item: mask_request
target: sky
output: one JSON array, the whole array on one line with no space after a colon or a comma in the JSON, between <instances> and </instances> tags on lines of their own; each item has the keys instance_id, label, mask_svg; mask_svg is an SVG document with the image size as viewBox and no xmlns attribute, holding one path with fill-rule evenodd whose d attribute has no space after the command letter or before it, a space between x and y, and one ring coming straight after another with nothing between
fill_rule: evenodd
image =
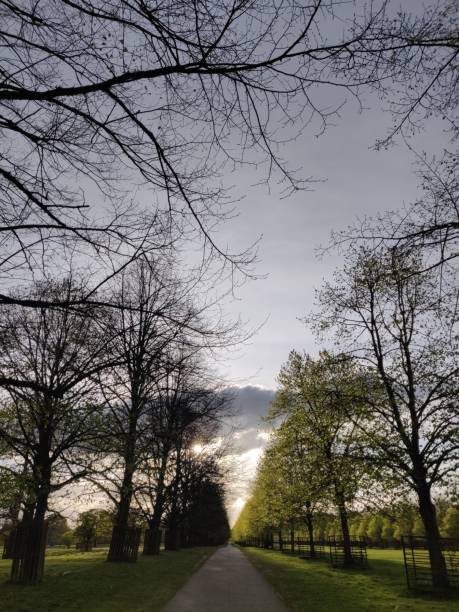
<instances>
[{"instance_id":1,"label":"sky","mask_svg":"<svg viewBox=\"0 0 459 612\"><path fill-rule=\"evenodd\" d=\"M310 191L298 192L285 199L273 183L270 189L257 183L264 177L252 167L241 168L225 177L227 183L235 185L232 194L235 200L235 217L223 223L214 237L223 248L228 244L232 252L242 250L260 238L257 263L254 271L260 278L235 289L235 297L227 298L221 306L232 319L242 318L247 330L258 329L242 346L221 354L216 364L219 374L231 389L238 414L231 453L236 466L228 486L228 508L232 522L249 494L257 463L269 438L269 426L263 421L275 392L277 373L293 348L317 354L320 348L312 331L300 320L314 308L314 292L341 262L338 253L317 258L317 249L328 244L331 231L341 229L361 218L411 203L419 194L414 155L402 141L398 140L386 150L375 151L375 142L388 134L391 117L380 100L369 94L362 98L363 110L341 90L330 88L314 92L316 103L323 108L344 105L324 134L317 138L318 126L313 124L300 135L285 143L280 153L293 167L301 167L303 176L315 178ZM425 124L423 132L412 138L410 143L418 152L438 153L448 142L441 125L435 121ZM403 0L404 8L420 7L418 0Z\"/></svg>"},{"instance_id":2,"label":"sky","mask_svg":"<svg viewBox=\"0 0 459 612\"><path fill-rule=\"evenodd\" d=\"M387 150L374 151L374 142L386 133L390 120L378 101L372 100L370 110L360 113L351 104L343 109L341 119L320 138L316 138L312 131L284 147L284 157L302 165L305 174L323 180L312 185L312 191L298 193L284 200L274 190L270 193L263 187L253 185L257 179L252 170L238 171L235 195L245 196L237 205L238 216L222 225L219 235L221 244L230 244L234 250L245 247L261 237L255 273L265 278L249 282L236 290L235 298L224 304L225 311L235 319L240 316L246 323L246 329L261 327L246 343L217 359L217 369L231 390L236 418L230 423L234 430L230 453L233 467L227 485L227 506L230 523L233 524L248 497L258 462L269 439L269 426L264 420L275 393L277 373L293 348L316 354L320 349L313 332L300 319L314 308L314 290L341 264L339 254L317 257L317 248L328 244L331 231L346 227L357 219L411 203L419 194L414 154L400 141ZM447 143L447 138L438 124L432 123L409 143L418 150L437 154ZM81 509L85 509L96 500L83 498Z\"/></svg>"},{"instance_id":3,"label":"sky","mask_svg":"<svg viewBox=\"0 0 459 612\"><path fill-rule=\"evenodd\" d=\"M367 103L372 109L359 113L353 105L346 106L339 121L318 139L310 132L285 147L284 157L302 165L305 175L324 180L313 184L311 191L298 193L285 200L261 187L251 187L255 177L247 171L239 173L238 191L247 195L238 204L238 216L222 228L222 239L237 247L245 246L261 236L256 273L265 278L247 283L236 291L237 299L227 304L226 308L234 317L241 316L249 328L255 328L264 322L260 330L235 352L225 356L219 366L222 373L234 388L236 404L240 414L239 430L235 442L237 462L240 466L228 486L228 506L230 518L233 523L248 496L258 460L268 439L267 426L263 421L275 392L277 373L293 348L316 354L321 349L312 331L300 319L314 309L314 292L342 261L339 253L318 257L318 247L328 245L331 231L341 229L361 218L411 203L420 195L414 155L403 142L397 142L387 150L375 151L374 142L387 133L391 118L378 101L369 99ZM418 152L439 153L447 143L447 138L437 122L425 126L425 130L409 142Z\"/></svg>"},{"instance_id":4,"label":"sky","mask_svg":"<svg viewBox=\"0 0 459 612\"><path fill-rule=\"evenodd\" d=\"M222 305L231 318L241 317L245 321L247 330L262 327L237 349L222 353L216 364L216 368L231 390L236 418L230 423L234 431L230 453L233 467L227 485L227 505L230 522L234 523L244 503L248 499L257 464L269 439L269 426L264 420L276 390L276 376L293 348L315 354L321 349L312 331L300 319L314 308L314 292L341 262L339 254L317 257L317 250L328 243L331 231L346 227L357 219L411 203L419 195L414 154L402 143L398 142L387 150L374 151L374 142L386 133L390 120L378 101L367 100L370 109L360 114L352 104L344 108L340 120L318 139L312 130L285 146L283 152L285 158L304 167L304 174L322 180L311 185L311 191L297 193L283 200L274 188L270 194L265 187L252 186L259 179L252 171L241 169L237 174L235 195L243 198L237 205L237 216L222 225L218 236L221 244L228 244L235 250L246 247L261 236L255 273L261 278L236 289L235 297ZM439 152L448 141L438 124L431 124L409 143L419 151ZM98 500L84 496L76 510L80 511L99 504Z\"/></svg>"}]
</instances>

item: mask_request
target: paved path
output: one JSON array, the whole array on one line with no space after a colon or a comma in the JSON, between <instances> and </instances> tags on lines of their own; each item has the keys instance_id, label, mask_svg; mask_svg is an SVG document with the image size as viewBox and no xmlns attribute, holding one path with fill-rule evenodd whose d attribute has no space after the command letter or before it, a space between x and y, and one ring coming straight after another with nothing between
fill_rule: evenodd
<instances>
[{"instance_id":1,"label":"paved path","mask_svg":"<svg viewBox=\"0 0 459 612\"><path fill-rule=\"evenodd\" d=\"M288 610L265 579L254 567L239 549L230 544L217 550L178 592L170 602L163 608L162 612L284 612Z\"/></svg>"}]
</instances>

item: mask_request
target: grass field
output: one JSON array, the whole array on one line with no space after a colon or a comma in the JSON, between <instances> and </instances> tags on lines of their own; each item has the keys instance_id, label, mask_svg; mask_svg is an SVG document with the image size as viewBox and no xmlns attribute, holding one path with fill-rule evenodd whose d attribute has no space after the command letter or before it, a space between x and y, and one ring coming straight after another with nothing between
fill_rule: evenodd
<instances>
[{"instance_id":1,"label":"grass field","mask_svg":"<svg viewBox=\"0 0 459 612\"><path fill-rule=\"evenodd\" d=\"M216 548L204 547L171 552L164 552L158 557L145 557L140 555L137 563L114 564L105 562L107 550L103 548L90 553L62 550L50 550L46 559L45 579L41 585L24 587L7 583L11 561L0 559L0 611L5 612L154 612L159 610L200 565Z\"/></svg>"},{"instance_id":2,"label":"grass field","mask_svg":"<svg viewBox=\"0 0 459 612\"><path fill-rule=\"evenodd\" d=\"M293 612L452 612L459 611L459 599L455 598L436 600L426 595L414 595L406 589L402 553L396 550L368 550L370 567L366 570L333 570L325 561L307 561L277 552L251 548L243 549L254 564L259 568Z\"/></svg>"}]
</instances>

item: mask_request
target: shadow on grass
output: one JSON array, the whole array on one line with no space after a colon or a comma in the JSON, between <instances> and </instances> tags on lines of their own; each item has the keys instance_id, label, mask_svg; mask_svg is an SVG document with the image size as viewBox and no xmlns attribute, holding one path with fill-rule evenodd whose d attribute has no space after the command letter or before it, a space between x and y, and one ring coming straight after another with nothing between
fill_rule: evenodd
<instances>
[{"instance_id":1,"label":"shadow on grass","mask_svg":"<svg viewBox=\"0 0 459 612\"><path fill-rule=\"evenodd\" d=\"M210 554L215 551L215 547L202 547L164 554L154 557L139 556L138 563L127 563L113 564L105 562L106 551L90 553L75 553L61 556L52 554L46 560L45 577L43 583L37 586L27 586L7 583L10 562L0 561L0 612L117 612L158 612L164 605Z\"/></svg>"},{"instance_id":2,"label":"shadow on grass","mask_svg":"<svg viewBox=\"0 0 459 612\"><path fill-rule=\"evenodd\" d=\"M347 569L334 569L324 560L305 560L277 552L254 549L246 549L248 556L264 574L284 599L293 611L335 612L368 612L374 610L408 612L450 612L457 607L454 595L441 600L427 594L409 592L406 586L402 559L371 559L368 569L357 568Z\"/></svg>"},{"instance_id":3,"label":"shadow on grass","mask_svg":"<svg viewBox=\"0 0 459 612\"><path fill-rule=\"evenodd\" d=\"M414 590L407 587L405 570L402 551L398 549L394 550L370 550L369 571L373 578L388 588L399 590L402 596L410 597L414 597L428 601L434 601L443 600L456 602L459 598L459 589L452 589L444 593L432 591L428 589L420 589ZM384 558L384 555L390 555L390 558ZM396 554L399 558L394 558Z\"/></svg>"}]
</instances>

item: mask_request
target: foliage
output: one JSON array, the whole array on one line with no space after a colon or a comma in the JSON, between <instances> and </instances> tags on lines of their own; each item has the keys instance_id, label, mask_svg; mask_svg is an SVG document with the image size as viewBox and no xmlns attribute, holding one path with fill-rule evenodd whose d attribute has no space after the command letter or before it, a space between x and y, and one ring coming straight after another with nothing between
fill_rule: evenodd
<instances>
[{"instance_id":1,"label":"foliage","mask_svg":"<svg viewBox=\"0 0 459 612\"><path fill-rule=\"evenodd\" d=\"M95 546L107 545L111 539L114 518L112 513L102 509L92 509L79 514L76 527L72 534L73 539L75 540L79 549L85 551L89 551Z\"/></svg>"},{"instance_id":2,"label":"foliage","mask_svg":"<svg viewBox=\"0 0 459 612\"><path fill-rule=\"evenodd\" d=\"M97 517L92 511L87 511L79 514L77 525L74 532L78 548L84 552L91 551L95 544L96 534L96 529Z\"/></svg>"},{"instance_id":3,"label":"foliage","mask_svg":"<svg viewBox=\"0 0 459 612\"><path fill-rule=\"evenodd\" d=\"M69 530L63 534L61 539L63 544L69 549L75 542L75 534L73 530Z\"/></svg>"},{"instance_id":4,"label":"foliage","mask_svg":"<svg viewBox=\"0 0 459 612\"><path fill-rule=\"evenodd\" d=\"M459 469L459 422L458 399L459 395L458 338L454 330L458 321L456 276L452 270L448 283L440 282L438 266L425 272L422 257L416 250L390 249L383 243L379 248L351 244L345 255L345 265L337 271L332 282L326 282L318 293L319 312L309 319L323 330L332 332L340 348L349 354L369 372L369 390L364 397L372 420L360 423L360 429L368 441L366 459L389 473L390 478L409 487L417 497L423 528L416 526L416 533L426 532L435 586L444 587L447 582L446 569L439 541L440 535L436 513L432 501L432 487L447 486Z\"/></svg>"},{"instance_id":5,"label":"foliage","mask_svg":"<svg viewBox=\"0 0 459 612\"><path fill-rule=\"evenodd\" d=\"M55 514L48 517L47 545L52 546L62 544L64 543L63 539L65 534L69 532L69 527L65 518L59 515Z\"/></svg>"},{"instance_id":6,"label":"foliage","mask_svg":"<svg viewBox=\"0 0 459 612\"><path fill-rule=\"evenodd\" d=\"M368 476L365 464L356 455L356 449L360 450L361 440L358 424L365 414L361 388L365 382L360 371L345 357L322 353L316 361L293 350L286 365L281 370L279 377L280 388L272 405L269 418L273 422L284 419L274 430L267 450L259 465L248 510L242 514L241 521L236 524L234 533L241 533L243 524L251 533L295 528L306 520L309 540L314 540L315 518L331 507L336 509L337 524L333 525L333 535L341 533L345 543L346 559L351 563L349 520L349 511L358 490ZM325 525L319 519L318 532L324 535Z\"/></svg>"},{"instance_id":7,"label":"foliage","mask_svg":"<svg viewBox=\"0 0 459 612\"><path fill-rule=\"evenodd\" d=\"M399 503L391 506L385 505L378 511L363 511L354 510L349 513L349 530L352 537L364 537L370 546L386 548L393 546L401 546L401 536L424 535L422 524L417 506L411 503ZM264 524L260 520L260 514L257 510L256 498L253 494L244 506L232 529L231 536L233 541L239 541L247 537L256 537L262 534ZM333 536L339 533L340 527L337 521L336 511L331 505L315 512L314 518L316 538L327 540L329 536ZM438 514L440 531L443 537L457 537L457 519L459 515L456 505L439 497L436 501L436 506L442 509ZM296 516L293 522L296 537L308 537L307 524L304 516ZM289 523L286 522L283 532L286 538Z\"/></svg>"},{"instance_id":8,"label":"foliage","mask_svg":"<svg viewBox=\"0 0 459 612\"><path fill-rule=\"evenodd\" d=\"M459 539L459 507L451 505L448 509L443 520L441 530L444 537L450 538L454 538Z\"/></svg>"},{"instance_id":9,"label":"foliage","mask_svg":"<svg viewBox=\"0 0 459 612\"><path fill-rule=\"evenodd\" d=\"M280 387L273 402L269 417L272 421L279 417L285 417L291 428L296 443L301 442L303 456L299 458L307 472L302 478L315 493L314 497L320 494L322 498L328 497L336 501L337 496L342 498L344 503L352 501L364 475L364 465L356 460L354 450L359 444L361 438L359 428L360 419L365 416L362 389L364 382L362 375L352 362L343 355L334 356L323 351L316 361L307 355L292 351L286 364L282 367L278 378ZM287 450L283 455L284 460L292 454Z\"/></svg>"}]
</instances>

